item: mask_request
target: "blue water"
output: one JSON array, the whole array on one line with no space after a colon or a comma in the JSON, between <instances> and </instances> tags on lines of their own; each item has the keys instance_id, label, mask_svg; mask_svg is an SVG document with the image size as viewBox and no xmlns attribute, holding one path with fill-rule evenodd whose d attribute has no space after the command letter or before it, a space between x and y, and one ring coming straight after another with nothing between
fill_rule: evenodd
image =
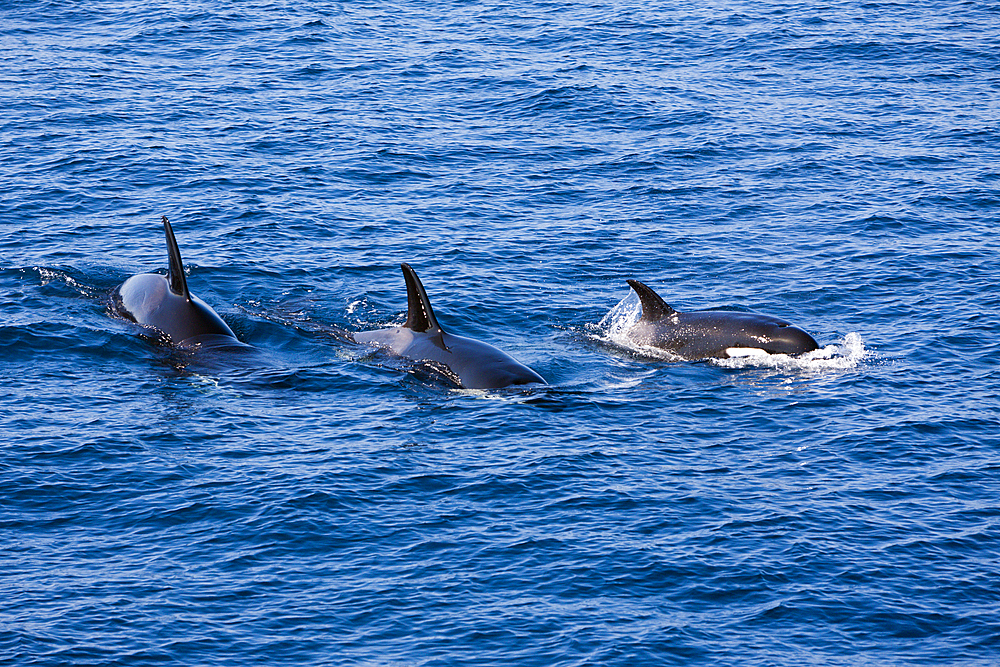
<instances>
[{"instance_id":1,"label":"blue water","mask_svg":"<svg viewBox=\"0 0 1000 667\"><path fill-rule=\"evenodd\" d=\"M12 665L992 665L1000 654L1000 239L1000 6L993 2L617 2L177 2L14 0L0 6L0 661ZM637 308L627 278L643 280L679 310L733 308L780 316L811 332L824 348L814 357L675 362L629 347L619 334ZM457 390L439 373L349 344L344 332L384 327L405 318L404 260L418 270L444 328L494 344L542 374L550 386L490 392ZM107 293L130 275L167 267L160 215L171 217L189 270L188 283L255 351L196 355L155 345L131 323L109 316Z\"/></svg>"}]
</instances>

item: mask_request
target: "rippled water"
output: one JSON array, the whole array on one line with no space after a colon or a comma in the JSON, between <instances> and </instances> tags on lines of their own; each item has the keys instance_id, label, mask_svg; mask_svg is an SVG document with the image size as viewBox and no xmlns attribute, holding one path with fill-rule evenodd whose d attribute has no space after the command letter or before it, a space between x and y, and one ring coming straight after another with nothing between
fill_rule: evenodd
<instances>
[{"instance_id":1,"label":"rippled water","mask_svg":"<svg viewBox=\"0 0 1000 667\"><path fill-rule=\"evenodd\" d=\"M1000 418L998 390L1000 149L1000 7L989 2L419 3L17 2L0 6L0 374L0 661L5 664L384 665L994 664L1000 645ZM810 332L823 347L810 355L677 363L629 345L618 333L638 311L627 278L643 280L679 310L727 308L781 316ZM402 322L407 307L400 261L418 270L444 328L494 344L545 376L550 386L486 392L457 390L438 372L351 344L348 333ZM167 267L159 216L170 216L189 270L188 283L253 350L192 353L159 345L108 311L108 292L132 274Z\"/></svg>"}]
</instances>

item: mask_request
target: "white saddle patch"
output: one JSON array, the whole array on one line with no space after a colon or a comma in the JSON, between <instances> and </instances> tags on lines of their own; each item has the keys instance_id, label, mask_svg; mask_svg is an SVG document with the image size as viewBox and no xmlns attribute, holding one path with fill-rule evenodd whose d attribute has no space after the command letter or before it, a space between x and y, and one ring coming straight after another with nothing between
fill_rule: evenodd
<instances>
[{"instance_id":1,"label":"white saddle patch","mask_svg":"<svg viewBox=\"0 0 1000 667\"><path fill-rule=\"evenodd\" d=\"M732 347L734 348L727 348L725 351L729 358L757 356L767 356L768 354L765 350L758 348Z\"/></svg>"}]
</instances>

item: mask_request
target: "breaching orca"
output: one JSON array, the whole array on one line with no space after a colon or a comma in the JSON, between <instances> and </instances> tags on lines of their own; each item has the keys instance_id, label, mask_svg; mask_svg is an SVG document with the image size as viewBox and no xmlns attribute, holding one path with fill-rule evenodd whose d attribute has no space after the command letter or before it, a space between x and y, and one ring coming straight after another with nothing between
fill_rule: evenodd
<instances>
[{"instance_id":1,"label":"breaching orca","mask_svg":"<svg viewBox=\"0 0 1000 667\"><path fill-rule=\"evenodd\" d=\"M725 311L704 311L678 312L671 307L653 290L637 280L627 280L639 297L642 308L642 318L626 332L626 336L636 344L664 349L686 360L743 356L761 351L772 354L799 354L818 349L818 344L808 333L779 318L753 313Z\"/></svg>"},{"instance_id":2,"label":"breaching orca","mask_svg":"<svg viewBox=\"0 0 1000 667\"><path fill-rule=\"evenodd\" d=\"M180 252L167 216L163 216L162 221L165 233L169 258L169 268L166 276L159 274L140 274L130 277L112 293L112 305L115 312L125 318L144 326L154 328L168 337L171 343L187 347L206 343L232 345L242 345L230 328L208 304L190 293L187 284Z\"/></svg>"},{"instance_id":3,"label":"breaching orca","mask_svg":"<svg viewBox=\"0 0 1000 667\"><path fill-rule=\"evenodd\" d=\"M436 319L424 287L413 269L407 263L401 264L407 289L408 305L407 320L402 326L353 334L355 341L387 348L394 353L412 360L433 362L446 366L462 387L469 389L490 389L534 383L546 384L543 378L502 351L486 343L444 332Z\"/></svg>"}]
</instances>

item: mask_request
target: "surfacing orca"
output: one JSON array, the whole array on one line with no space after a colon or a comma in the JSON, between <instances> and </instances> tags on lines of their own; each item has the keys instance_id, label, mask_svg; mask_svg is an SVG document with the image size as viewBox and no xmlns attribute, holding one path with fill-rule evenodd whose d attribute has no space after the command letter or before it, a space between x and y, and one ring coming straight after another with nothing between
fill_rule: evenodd
<instances>
[{"instance_id":1,"label":"surfacing orca","mask_svg":"<svg viewBox=\"0 0 1000 667\"><path fill-rule=\"evenodd\" d=\"M545 379L497 348L480 341L450 334L443 331L436 319L425 290L415 271L404 262L401 266L406 284L408 303L407 320L402 326L353 334L358 343L378 345L398 355L417 361L433 362L445 366L464 389L491 389L535 383L545 384Z\"/></svg>"},{"instance_id":2,"label":"surfacing orca","mask_svg":"<svg viewBox=\"0 0 1000 667\"><path fill-rule=\"evenodd\" d=\"M627 280L639 297L642 308L642 318L626 332L626 336L636 344L664 349L686 360L743 356L761 351L771 354L799 354L818 349L818 344L808 333L779 318L753 313L725 311L704 311L678 312L671 307L653 290L637 280Z\"/></svg>"},{"instance_id":3,"label":"surfacing orca","mask_svg":"<svg viewBox=\"0 0 1000 667\"><path fill-rule=\"evenodd\" d=\"M154 328L169 338L169 342L185 347L206 344L242 345L230 328L208 304L190 293L187 284L180 252L167 216L163 216L162 221L165 233L169 258L169 269L166 276L159 274L140 274L130 277L112 293L112 307L115 312L125 318L144 326Z\"/></svg>"}]
</instances>

